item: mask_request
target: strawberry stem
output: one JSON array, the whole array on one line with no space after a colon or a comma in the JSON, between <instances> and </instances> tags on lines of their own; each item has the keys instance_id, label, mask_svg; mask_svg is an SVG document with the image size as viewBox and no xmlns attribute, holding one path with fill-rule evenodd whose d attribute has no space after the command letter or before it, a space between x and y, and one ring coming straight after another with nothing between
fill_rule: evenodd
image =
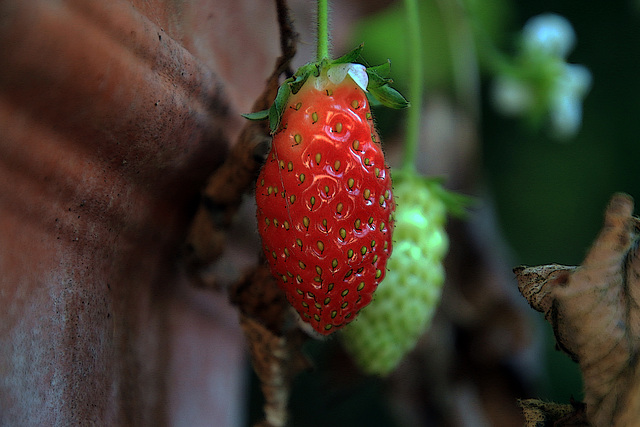
<instances>
[{"instance_id":1,"label":"strawberry stem","mask_svg":"<svg viewBox=\"0 0 640 427\"><path fill-rule=\"evenodd\" d=\"M476 48L481 43L476 39L482 31L480 26L472 29L464 6L458 2L452 2L448 0L437 0L436 4L442 16L446 36L449 41L449 49L451 53L452 79L456 101L461 105L471 114L472 118L477 119L479 112L479 78Z\"/></svg>"},{"instance_id":2,"label":"strawberry stem","mask_svg":"<svg viewBox=\"0 0 640 427\"><path fill-rule=\"evenodd\" d=\"M329 45L328 22L328 0L318 0L317 3L317 61L320 62L329 57Z\"/></svg>"},{"instance_id":3,"label":"strawberry stem","mask_svg":"<svg viewBox=\"0 0 640 427\"><path fill-rule=\"evenodd\" d=\"M417 0L404 0L407 19L408 48L410 53L410 57L414 59L410 62L409 77L409 98L411 101L411 107L408 112L406 127L406 137L402 165L401 169L406 172L415 172L416 168L415 162L417 153L420 135L423 89L424 84L423 75L422 42L420 28L418 4Z\"/></svg>"}]
</instances>

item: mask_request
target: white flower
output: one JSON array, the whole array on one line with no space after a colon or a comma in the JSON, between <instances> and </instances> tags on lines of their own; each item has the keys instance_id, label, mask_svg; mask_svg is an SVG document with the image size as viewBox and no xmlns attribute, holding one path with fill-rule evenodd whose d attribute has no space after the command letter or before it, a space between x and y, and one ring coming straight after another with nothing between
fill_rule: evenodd
<instances>
[{"instance_id":1,"label":"white flower","mask_svg":"<svg viewBox=\"0 0 640 427\"><path fill-rule=\"evenodd\" d=\"M516 116L524 114L533 106L534 98L531 89L520 80L506 75L501 75L496 78L492 87L492 96L495 107L503 114L511 116Z\"/></svg>"},{"instance_id":2,"label":"white flower","mask_svg":"<svg viewBox=\"0 0 640 427\"><path fill-rule=\"evenodd\" d=\"M576 35L570 22L562 16L556 14L548 13L533 17L527 21L523 29L523 43L525 51L533 52L540 51L559 57L566 58L575 45L576 41Z\"/></svg>"},{"instance_id":3,"label":"white flower","mask_svg":"<svg viewBox=\"0 0 640 427\"><path fill-rule=\"evenodd\" d=\"M585 66L574 64L565 64L563 73L557 82L557 91L571 93L576 97L583 98L588 92L591 86L592 78L590 71Z\"/></svg>"},{"instance_id":4,"label":"white flower","mask_svg":"<svg viewBox=\"0 0 640 427\"><path fill-rule=\"evenodd\" d=\"M552 95L550 109L550 117L551 125L556 135L561 138L566 138L574 136L580 130L582 119L582 102L589 90L591 85L591 74L587 68L581 65L565 64L563 73L557 80Z\"/></svg>"},{"instance_id":5,"label":"white flower","mask_svg":"<svg viewBox=\"0 0 640 427\"><path fill-rule=\"evenodd\" d=\"M581 65L567 64L566 57L575 45L576 35L569 21L559 15L551 14L543 14L531 18L525 25L522 32L522 48L518 60L511 69L497 76L492 87L492 96L496 109L505 115L518 116L529 116L536 124L545 114L552 132L558 139L566 139L573 136L579 131L582 121L582 103L592 84L592 76L588 69Z\"/></svg>"},{"instance_id":6,"label":"white flower","mask_svg":"<svg viewBox=\"0 0 640 427\"><path fill-rule=\"evenodd\" d=\"M550 123L554 134L560 139L565 139L574 136L580 129L582 121L582 104L580 99L568 95L564 95L555 99L551 107L550 116Z\"/></svg>"}]
</instances>

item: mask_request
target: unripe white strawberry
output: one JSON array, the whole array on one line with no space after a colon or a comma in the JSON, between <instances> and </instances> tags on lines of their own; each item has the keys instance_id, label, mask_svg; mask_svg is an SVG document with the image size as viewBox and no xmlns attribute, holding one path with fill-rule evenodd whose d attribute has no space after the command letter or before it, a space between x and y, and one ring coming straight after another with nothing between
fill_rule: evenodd
<instances>
[{"instance_id":1,"label":"unripe white strawberry","mask_svg":"<svg viewBox=\"0 0 640 427\"><path fill-rule=\"evenodd\" d=\"M414 348L418 340L428 327L439 302L445 274L442 262L448 248L448 237L445 230L447 208L441 196L446 193L437 182L418 177L398 177L394 176L394 193L397 199L394 251L387 264L388 271L386 278L379 286L374 296L374 301L360 312L358 319L343 330L342 335L344 346L364 373L385 375L391 372L408 352Z\"/></svg>"}]
</instances>

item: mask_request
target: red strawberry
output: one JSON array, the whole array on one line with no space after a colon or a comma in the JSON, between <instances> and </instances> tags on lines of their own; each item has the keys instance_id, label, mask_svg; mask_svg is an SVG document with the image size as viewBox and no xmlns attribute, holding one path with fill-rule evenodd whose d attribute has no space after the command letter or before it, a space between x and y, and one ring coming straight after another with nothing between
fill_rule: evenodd
<instances>
[{"instance_id":1,"label":"red strawberry","mask_svg":"<svg viewBox=\"0 0 640 427\"><path fill-rule=\"evenodd\" d=\"M366 94L353 79L352 74L360 83L365 67L355 64L341 64L327 75L328 67L316 67L317 75L306 74L301 85L290 85L293 93L282 104L270 153L257 181L256 194L258 227L262 238L264 251L273 273L290 302L306 322L323 335L331 333L353 320L361 309L371 302L373 293L385 275L385 266L392 249L393 211L395 207L392 194L391 181L373 122Z\"/></svg>"}]
</instances>

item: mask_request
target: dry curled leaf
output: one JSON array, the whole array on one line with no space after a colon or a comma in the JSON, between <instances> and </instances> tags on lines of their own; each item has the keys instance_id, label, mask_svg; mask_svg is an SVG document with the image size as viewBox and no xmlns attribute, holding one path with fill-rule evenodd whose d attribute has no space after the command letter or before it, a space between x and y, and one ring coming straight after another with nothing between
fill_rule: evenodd
<instances>
[{"instance_id":1,"label":"dry curled leaf","mask_svg":"<svg viewBox=\"0 0 640 427\"><path fill-rule=\"evenodd\" d=\"M589 423L594 426L629 426L640 425L640 379L638 351L640 347L640 255L637 248L640 241L640 220L633 216L633 201L629 195L616 194L612 198L606 211L603 228L580 267L553 265L537 267L519 267L515 269L520 290L533 308L543 313L552 326L559 347L578 363L584 378L586 413Z\"/></svg>"},{"instance_id":2,"label":"dry curled leaf","mask_svg":"<svg viewBox=\"0 0 640 427\"><path fill-rule=\"evenodd\" d=\"M292 312L284 294L279 288L266 266L262 265L257 267L241 281L231 288L231 301L238 306L240 313L240 322L248 342L254 371L260 380L265 400L264 410L265 418L259 425L265 427L280 427L286 425L290 387L292 379L301 371L308 367L309 363L302 353L301 348L306 336L296 325L296 314Z\"/></svg>"},{"instance_id":3,"label":"dry curled leaf","mask_svg":"<svg viewBox=\"0 0 640 427\"><path fill-rule=\"evenodd\" d=\"M584 405L574 402L570 404L561 404L550 402L546 402L535 399L524 399L517 402L522 409L525 419L525 427L553 426L574 427L587 427L588 424L585 418L584 409Z\"/></svg>"}]
</instances>

